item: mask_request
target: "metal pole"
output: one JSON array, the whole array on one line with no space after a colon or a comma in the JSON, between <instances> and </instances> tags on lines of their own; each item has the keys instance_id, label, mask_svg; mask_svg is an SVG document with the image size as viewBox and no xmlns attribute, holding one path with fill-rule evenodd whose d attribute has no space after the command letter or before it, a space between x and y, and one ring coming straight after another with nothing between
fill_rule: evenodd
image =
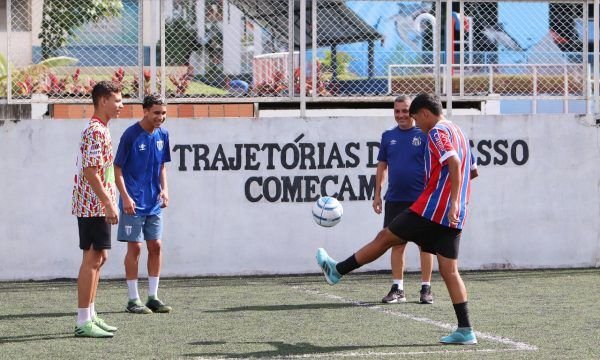
<instances>
[{"instance_id":1,"label":"metal pole","mask_svg":"<svg viewBox=\"0 0 600 360\"><path fill-rule=\"evenodd\" d=\"M532 106L531 110L533 114L537 114L537 104L538 90L537 85L538 81L537 76L537 66L533 65L533 89Z\"/></svg>"},{"instance_id":2,"label":"metal pole","mask_svg":"<svg viewBox=\"0 0 600 360\"><path fill-rule=\"evenodd\" d=\"M294 4L294 0L288 0L288 47L289 51L288 62L288 95L289 99L293 99L294 95L294 67L295 33L294 19L295 17Z\"/></svg>"},{"instance_id":3,"label":"metal pole","mask_svg":"<svg viewBox=\"0 0 600 360\"><path fill-rule=\"evenodd\" d=\"M138 12L138 65L140 68L138 74L138 96L141 101L144 96L145 85L144 70L144 54L143 33L144 35L143 26L144 23L143 18L143 14L145 6L143 1L139 1Z\"/></svg>"},{"instance_id":4,"label":"metal pole","mask_svg":"<svg viewBox=\"0 0 600 360\"><path fill-rule=\"evenodd\" d=\"M367 64L368 70L368 79L372 79L374 76L374 67L375 61L374 57L375 53L375 46L374 41L369 41L368 44L368 59Z\"/></svg>"},{"instance_id":5,"label":"metal pole","mask_svg":"<svg viewBox=\"0 0 600 360\"><path fill-rule=\"evenodd\" d=\"M12 33L12 18L11 14L12 8L12 1L8 0L6 4L6 13L7 35L7 57L6 55L7 63L7 102L9 105L12 101L12 75L11 56L10 58L11 50L11 41Z\"/></svg>"},{"instance_id":6,"label":"metal pole","mask_svg":"<svg viewBox=\"0 0 600 360\"><path fill-rule=\"evenodd\" d=\"M568 65L564 63L563 68L563 92L564 96L563 105L563 113L567 114L569 111L569 103L568 99L569 95L569 82L568 71L567 69Z\"/></svg>"},{"instance_id":7,"label":"metal pole","mask_svg":"<svg viewBox=\"0 0 600 360\"><path fill-rule=\"evenodd\" d=\"M599 99L600 93L600 86L599 82L600 78L600 68L599 70L600 62L600 47L599 49L600 41L600 31L599 27L600 19L599 21L600 13L600 0L594 0L594 13L593 24L594 28L593 33L594 33L593 46L593 90L594 112L595 114L600 113L600 103Z\"/></svg>"},{"instance_id":8,"label":"metal pole","mask_svg":"<svg viewBox=\"0 0 600 360\"><path fill-rule=\"evenodd\" d=\"M392 65L388 65L388 91L387 95L393 95L392 88Z\"/></svg>"},{"instance_id":9,"label":"metal pole","mask_svg":"<svg viewBox=\"0 0 600 360\"><path fill-rule=\"evenodd\" d=\"M468 40L469 48L469 64L472 65L473 63L473 58L474 54L473 43L474 39L473 38L474 31L473 30L473 17L468 18L469 30L469 36L468 34L469 42Z\"/></svg>"},{"instance_id":10,"label":"metal pole","mask_svg":"<svg viewBox=\"0 0 600 360\"><path fill-rule=\"evenodd\" d=\"M446 0L446 21L445 25L446 53L446 67L445 71L446 85L446 110L447 116L452 116L452 66L453 62L452 55L453 45L452 10L452 0Z\"/></svg>"},{"instance_id":11,"label":"metal pole","mask_svg":"<svg viewBox=\"0 0 600 360\"><path fill-rule=\"evenodd\" d=\"M494 73L493 65L489 64L488 67L489 81L488 88L488 92L489 94L493 94L494 92L494 85L493 87L494 80L493 71Z\"/></svg>"},{"instance_id":12,"label":"metal pole","mask_svg":"<svg viewBox=\"0 0 600 360\"><path fill-rule=\"evenodd\" d=\"M158 34L161 30L160 29L160 25L158 19L160 2L150 2L150 60L150 89L153 94L157 91L156 74L157 76L156 51L156 43L158 39ZM165 65L162 62L162 56L165 52L164 45L161 38L161 65ZM159 29L155 28L158 23L159 25Z\"/></svg>"},{"instance_id":13,"label":"metal pole","mask_svg":"<svg viewBox=\"0 0 600 360\"><path fill-rule=\"evenodd\" d=\"M432 56L434 60L434 70L433 68L435 91L436 95L440 93L440 68L441 58L440 60L441 52L440 50L441 46L441 16L442 12L441 7L441 0L436 0L435 22L432 30L433 34L433 52Z\"/></svg>"},{"instance_id":14,"label":"metal pole","mask_svg":"<svg viewBox=\"0 0 600 360\"><path fill-rule=\"evenodd\" d=\"M167 82L166 81L167 77L166 72L166 63L165 65L166 57L166 53L165 30L165 16L164 12L165 6L165 0L161 0L159 6L160 6L159 10L160 18L160 33L161 55L161 95L164 99L166 95Z\"/></svg>"},{"instance_id":15,"label":"metal pole","mask_svg":"<svg viewBox=\"0 0 600 360\"><path fill-rule=\"evenodd\" d=\"M317 4L317 0L312 0L312 9L311 13L312 17L311 25L312 29L312 45L311 43L312 63L311 65L312 69L312 97L315 98L318 96L318 80L317 51L317 10L318 12Z\"/></svg>"},{"instance_id":16,"label":"metal pole","mask_svg":"<svg viewBox=\"0 0 600 360\"><path fill-rule=\"evenodd\" d=\"M582 1L583 11L582 18L583 16L583 30L582 43L583 47L582 51L583 55L583 67L585 75L584 79L586 95L586 113L590 108L590 103L592 95L589 91L589 86L587 86L589 79L588 62L589 64L589 37L590 33L589 30L589 26L588 1Z\"/></svg>"},{"instance_id":17,"label":"metal pole","mask_svg":"<svg viewBox=\"0 0 600 360\"><path fill-rule=\"evenodd\" d=\"M459 42L460 46L459 59L460 68L459 66L459 93L462 98L464 95L464 52L465 48L464 43L465 45L464 36L465 38L464 29L464 25L466 17L464 13L464 0L460 0L459 5L459 15L460 29Z\"/></svg>"},{"instance_id":18,"label":"metal pole","mask_svg":"<svg viewBox=\"0 0 600 360\"><path fill-rule=\"evenodd\" d=\"M306 115L306 50L306 0L300 0L300 39L299 72L300 80L299 78L300 90L300 116L305 119Z\"/></svg>"}]
</instances>

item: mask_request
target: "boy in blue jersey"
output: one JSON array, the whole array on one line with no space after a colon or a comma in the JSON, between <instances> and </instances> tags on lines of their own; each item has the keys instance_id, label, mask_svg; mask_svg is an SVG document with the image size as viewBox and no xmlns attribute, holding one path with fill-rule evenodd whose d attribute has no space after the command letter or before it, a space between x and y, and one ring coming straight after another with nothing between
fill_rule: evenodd
<instances>
[{"instance_id":1,"label":"boy in blue jersey","mask_svg":"<svg viewBox=\"0 0 600 360\"><path fill-rule=\"evenodd\" d=\"M397 215L411 206L424 189L425 168L424 163L425 149L427 137L415 124L414 120L409 116L410 98L406 96L398 96L394 102L394 116L397 126L384 132L381 139L376 175L375 194L373 202L373 209L379 215L384 209L384 228L388 226ZM404 258L406 243L399 245L393 246L391 251L392 287L388 294L382 299L382 303L397 303L406 301L403 284ZM421 279L420 304L433 304L433 297L431 291L431 279L433 267L433 254L420 251L421 273ZM388 186L385 196L385 204L382 210L382 202L381 191L387 170Z\"/></svg>"},{"instance_id":2,"label":"boy in blue jersey","mask_svg":"<svg viewBox=\"0 0 600 360\"><path fill-rule=\"evenodd\" d=\"M171 161L168 132L161 127L166 118L166 103L159 94L146 95L143 104L143 119L125 130L120 140L114 163L116 184L121 196L119 206L121 213L117 237L119 241L126 242L128 247L124 262L128 289L128 303L125 309L132 314L169 313L172 309L157 298L157 294L162 257L161 252L162 224L162 208L168 207L169 199L165 163ZM140 300L138 290L138 265L143 240L146 241L148 252L147 266L149 287L148 292L148 299L145 305Z\"/></svg>"}]
</instances>

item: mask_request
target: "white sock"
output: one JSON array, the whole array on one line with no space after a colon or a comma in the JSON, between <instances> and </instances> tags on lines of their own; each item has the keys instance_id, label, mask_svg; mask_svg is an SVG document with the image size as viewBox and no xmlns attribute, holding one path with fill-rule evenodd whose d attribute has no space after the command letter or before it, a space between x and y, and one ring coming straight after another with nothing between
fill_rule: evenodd
<instances>
[{"instance_id":1,"label":"white sock","mask_svg":"<svg viewBox=\"0 0 600 360\"><path fill-rule=\"evenodd\" d=\"M393 279L393 284L397 285L399 290L403 290L403 279Z\"/></svg>"},{"instance_id":2,"label":"white sock","mask_svg":"<svg viewBox=\"0 0 600 360\"><path fill-rule=\"evenodd\" d=\"M78 308L77 311L77 326L80 326L87 322L91 320L90 312L90 308Z\"/></svg>"},{"instance_id":3,"label":"white sock","mask_svg":"<svg viewBox=\"0 0 600 360\"><path fill-rule=\"evenodd\" d=\"M157 297L157 294L159 282L159 277L148 277L149 284L148 291L148 296L151 297Z\"/></svg>"},{"instance_id":4,"label":"white sock","mask_svg":"<svg viewBox=\"0 0 600 360\"><path fill-rule=\"evenodd\" d=\"M431 285L430 282L422 281L422 285L425 285L430 286Z\"/></svg>"},{"instance_id":5,"label":"white sock","mask_svg":"<svg viewBox=\"0 0 600 360\"><path fill-rule=\"evenodd\" d=\"M91 319L94 319L97 315L95 309L95 305L96 304L92 303L90 305L90 315Z\"/></svg>"},{"instance_id":6,"label":"white sock","mask_svg":"<svg viewBox=\"0 0 600 360\"><path fill-rule=\"evenodd\" d=\"M128 292L128 296L129 300L132 300L139 299L138 286L138 281L139 280L136 279L132 280L127 280Z\"/></svg>"}]
</instances>

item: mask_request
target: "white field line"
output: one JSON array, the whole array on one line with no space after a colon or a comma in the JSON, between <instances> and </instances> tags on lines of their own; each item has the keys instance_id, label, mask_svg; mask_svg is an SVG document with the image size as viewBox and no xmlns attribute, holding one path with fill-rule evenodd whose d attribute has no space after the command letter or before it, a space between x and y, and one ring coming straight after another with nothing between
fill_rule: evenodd
<instances>
[{"instance_id":1,"label":"white field line","mask_svg":"<svg viewBox=\"0 0 600 360\"><path fill-rule=\"evenodd\" d=\"M285 359L308 358L331 358L354 357L362 357L402 356L430 355L435 354L445 354L468 353L495 353L500 352L521 351L516 349L465 349L463 350L450 350L428 351L388 352L368 352L362 353L358 352L340 353L337 352L333 353L316 353L297 355L292 355L272 358L275 359Z\"/></svg>"},{"instance_id":2,"label":"white field line","mask_svg":"<svg viewBox=\"0 0 600 360\"><path fill-rule=\"evenodd\" d=\"M454 326L450 324L410 314L390 310L384 307L345 298L339 296L300 286L291 286L292 288L303 292L354 305L391 315L405 318L411 320L432 325L449 330L453 330ZM475 331L476 336L480 339L483 339L515 347L514 350L523 351L536 351L538 350L537 346L532 345L522 342L515 341L508 338L491 334Z\"/></svg>"},{"instance_id":3,"label":"white field line","mask_svg":"<svg viewBox=\"0 0 600 360\"><path fill-rule=\"evenodd\" d=\"M392 357L426 355L453 354L484 353L494 353L505 352L522 351L517 349L463 349L459 350L450 350L428 351L388 352L349 352L311 353L294 355L267 357L272 360L279 359L297 359L330 358L369 357L382 357L387 356ZM201 360L212 360L216 359L229 360L239 360L240 358L235 358L219 357L218 356L209 358L199 357L195 357L192 359Z\"/></svg>"}]
</instances>

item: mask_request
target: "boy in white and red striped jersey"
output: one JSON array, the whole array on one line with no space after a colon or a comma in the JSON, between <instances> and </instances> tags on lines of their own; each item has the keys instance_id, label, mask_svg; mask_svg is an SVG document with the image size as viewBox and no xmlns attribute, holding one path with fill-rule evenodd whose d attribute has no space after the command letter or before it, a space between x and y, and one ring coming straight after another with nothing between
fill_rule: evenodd
<instances>
[{"instance_id":1,"label":"boy in white and red striped jersey","mask_svg":"<svg viewBox=\"0 0 600 360\"><path fill-rule=\"evenodd\" d=\"M108 125L109 121L118 116L123 107L120 84L109 81L101 81L95 85L92 91L92 99L94 106L93 116L81 135L77 159L77 172L74 179L72 202L72 214L77 217L79 236L79 246L83 253L77 284L78 290L77 323L74 336L99 338L112 337L117 328L108 324L96 314L95 303L101 269L108 257L108 251L111 247L111 225L118 224L118 212L116 202L116 192L114 180L112 142Z\"/></svg>"}]
</instances>

